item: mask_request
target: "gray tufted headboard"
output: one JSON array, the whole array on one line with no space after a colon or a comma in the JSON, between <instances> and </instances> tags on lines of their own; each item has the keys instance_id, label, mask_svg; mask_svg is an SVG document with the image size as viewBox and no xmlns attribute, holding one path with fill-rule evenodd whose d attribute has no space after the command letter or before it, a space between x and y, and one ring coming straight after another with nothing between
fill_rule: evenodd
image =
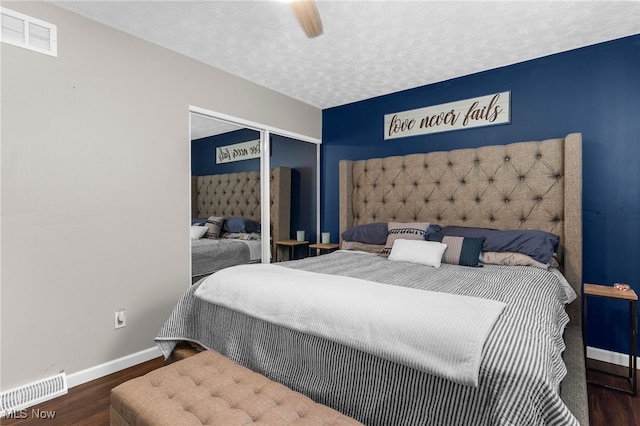
<instances>
[{"instance_id":1,"label":"gray tufted headboard","mask_svg":"<svg viewBox=\"0 0 640 426\"><path fill-rule=\"evenodd\" d=\"M508 229L534 229L547 231L559 235L561 247L559 255L565 276L580 296L582 287L581 152L581 134L571 134L564 138L533 142L523 142L494 146L354 161L340 161L340 234L352 226L366 223L396 221L401 222L426 221L443 225L456 225ZM579 324L580 299L572 307L571 317Z\"/></svg>"},{"instance_id":2,"label":"gray tufted headboard","mask_svg":"<svg viewBox=\"0 0 640 426\"><path fill-rule=\"evenodd\" d=\"M203 218L211 216L240 217L260 221L261 216L260 199L261 201L260 176L260 171L243 172L200 176L192 176L192 217L198 217ZM270 199L271 205L270 209L271 233L273 242L290 238L291 182L291 169L286 167L277 167L271 170Z\"/></svg>"}]
</instances>

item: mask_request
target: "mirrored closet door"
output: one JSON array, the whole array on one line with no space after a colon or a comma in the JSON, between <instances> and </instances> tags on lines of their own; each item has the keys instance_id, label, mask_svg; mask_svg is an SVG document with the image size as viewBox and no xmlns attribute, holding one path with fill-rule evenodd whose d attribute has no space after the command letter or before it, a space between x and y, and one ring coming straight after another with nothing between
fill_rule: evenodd
<instances>
[{"instance_id":1,"label":"mirrored closet door","mask_svg":"<svg viewBox=\"0 0 640 426\"><path fill-rule=\"evenodd\" d=\"M319 142L298 139L269 128L226 116L219 117L216 113L194 107L190 108L191 142L192 282L217 270L236 264L259 262L267 263L288 258L289 251L278 245L279 241L298 238L298 231L304 232L304 239L311 244L318 239L318 186ZM308 253L294 251L294 256L299 257Z\"/></svg>"}]
</instances>

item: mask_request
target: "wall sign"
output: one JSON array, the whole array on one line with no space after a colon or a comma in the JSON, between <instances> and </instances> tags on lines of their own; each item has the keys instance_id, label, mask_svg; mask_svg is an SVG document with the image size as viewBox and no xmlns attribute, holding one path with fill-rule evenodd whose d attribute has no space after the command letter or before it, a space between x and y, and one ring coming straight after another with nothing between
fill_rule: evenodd
<instances>
[{"instance_id":1,"label":"wall sign","mask_svg":"<svg viewBox=\"0 0 640 426\"><path fill-rule=\"evenodd\" d=\"M384 115L385 132L384 140L402 137L493 125L510 123L510 92L502 92L491 95L443 104L391 114Z\"/></svg>"},{"instance_id":2,"label":"wall sign","mask_svg":"<svg viewBox=\"0 0 640 426\"><path fill-rule=\"evenodd\" d=\"M216 150L216 164L226 163L236 161L251 159L260 157L260 140L254 140L225 146L217 147Z\"/></svg>"}]
</instances>

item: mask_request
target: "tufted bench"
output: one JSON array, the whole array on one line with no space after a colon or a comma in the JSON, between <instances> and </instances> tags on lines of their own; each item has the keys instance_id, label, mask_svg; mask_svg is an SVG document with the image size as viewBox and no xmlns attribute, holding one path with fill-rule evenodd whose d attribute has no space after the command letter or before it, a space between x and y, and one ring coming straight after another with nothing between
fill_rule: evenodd
<instances>
[{"instance_id":1,"label":"tufted bench","mask_svg":"<svg viewBox=\"0 0 640 426\"><path fill-rule=\"evenodd\" d=\"M360 425L362 424L326 406L316 403L307 397L246 368L238 365L216 352L207 350L153 371L145 375L128 381L111 390L110 426L133 425L156 425L160 426L203 425L229 426L250 424L263 426L306 425Z\"/></svg>"}]
</instances>

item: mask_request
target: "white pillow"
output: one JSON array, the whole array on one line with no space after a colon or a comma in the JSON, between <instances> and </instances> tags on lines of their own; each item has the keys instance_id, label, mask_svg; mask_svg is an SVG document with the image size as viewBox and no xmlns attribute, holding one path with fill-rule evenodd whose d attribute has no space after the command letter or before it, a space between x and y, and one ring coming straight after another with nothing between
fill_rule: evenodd
<instances>
[{"instance_id":1,"label":"white pillow","mask_svg":"<svg viewBox=\"0 0 640 426\"><path fill-rule=\"evenodd\" d=\"M401 261L421 264L438 268L441 266L442 257L447 245L439 242L431 241L396 239L394 243L388 259L394 261Z\"/></svg>"},{"instance_id":2,"label":"white pillow","mask_svg":"<svg viewBox=\"0 0 640 426\"><path fill-rule=\"evenodd\" d=\"M202 238L207 231L208 228L205 226L197 226L193 225L190 229L190 233L191 239L195 239L194 240Z\"/></svg>"}]
</instances>

